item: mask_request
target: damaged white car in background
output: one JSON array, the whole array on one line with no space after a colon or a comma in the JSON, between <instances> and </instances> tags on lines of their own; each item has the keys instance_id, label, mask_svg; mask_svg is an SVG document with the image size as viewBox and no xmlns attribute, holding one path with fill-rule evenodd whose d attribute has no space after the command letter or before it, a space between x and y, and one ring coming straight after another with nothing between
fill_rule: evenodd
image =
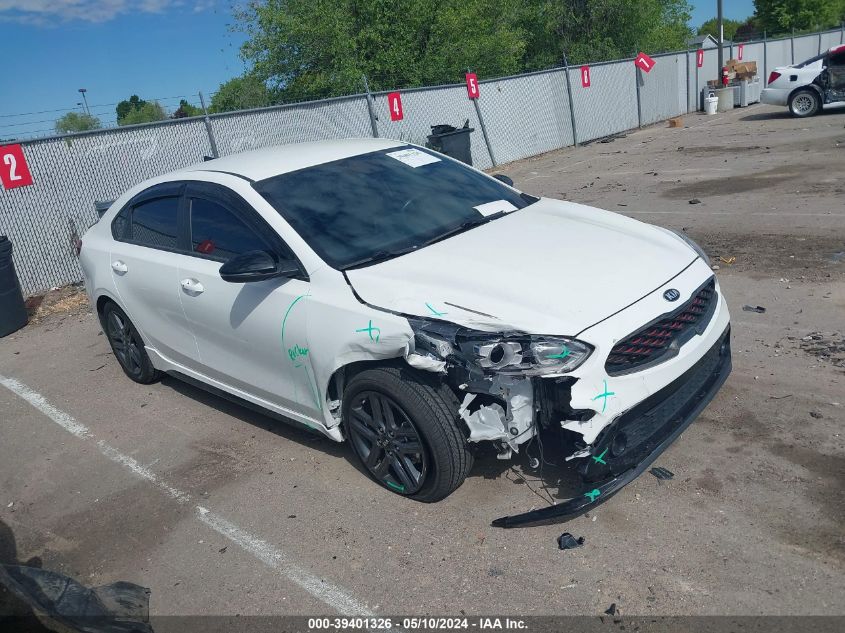
<instances>
[{"instance_id":1,"label":"damaged white car in background","mask_svg":"<svg viewBox=\"0 0 845 633\"><path fill-rule=\"evenodd\" d=\"M471 467L476 444L491 442L502 460L525 454L576 467L584 480L584 491L564 503L493 522L508 527L572 517L603 501L643 471L700 413L730 373L729 314L704 252L685 236L605 211L519 192L506 177L492 177L427 149L384 139L358 139L269 148L213 160L147 181L127 192L82 239L80 256L88 291L118 360L129 377L144 384L167 372L317 430L337 441L347 440L373 480L395 493L431 503L460 487Z\"/></svg>"}]
</instances>

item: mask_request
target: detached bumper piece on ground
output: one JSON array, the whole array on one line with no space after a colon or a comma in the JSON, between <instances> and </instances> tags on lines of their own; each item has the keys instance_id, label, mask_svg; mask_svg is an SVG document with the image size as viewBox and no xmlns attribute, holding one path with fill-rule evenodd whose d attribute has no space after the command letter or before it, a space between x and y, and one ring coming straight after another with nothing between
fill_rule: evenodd
<instances>
[{"instance_id":1,"label":"detached bumper piece on ground","mask_svg":"<svg viewBox=\"0 0 845 633\"><path fill-rule=\"evenodd\" d=\"M729 328L714 346L689 370L672 383L623 415L603 431L596 444L596 451L600 456L607 448L609 454L600 461L593 461L581 474L587 486L582 494L559 504L512 516L501 517L491 522L494 527L512 528L564 521L581 515L605 501L638 476L691 424L713 398L731 372L730 333Z\"/></svg>"}]
</instances>

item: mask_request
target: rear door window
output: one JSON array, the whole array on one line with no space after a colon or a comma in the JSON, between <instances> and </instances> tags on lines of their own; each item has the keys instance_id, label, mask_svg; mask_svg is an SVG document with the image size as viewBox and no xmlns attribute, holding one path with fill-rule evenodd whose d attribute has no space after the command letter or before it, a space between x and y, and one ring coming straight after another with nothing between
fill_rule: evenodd
<instances>
[{"instance_id":1,"label":"rear door window","mask_svg":"<svg viewBox=\"0 0 845 633\"><path fill-rule=\"evenodd\" d=\"M179 198L174 196L158 198L139 203L132 209L131 220L131 231L129 239L136 244L164 250L175 250L178 245L178 220Z\"/></svg>"},{"instance_id":2,"label":"rear door window","mask_svg":"<svg viewBox=\"0 0 845 633\"><path fill-rule=\"evenodd\" d=\"M214 201L198 197L189 199L190 208L191 244L192 254L222 261L226 261L235 256L249 251L260 250L272 250L269 244L240 218L234 211Z\"/></svg>"}]
</instances>

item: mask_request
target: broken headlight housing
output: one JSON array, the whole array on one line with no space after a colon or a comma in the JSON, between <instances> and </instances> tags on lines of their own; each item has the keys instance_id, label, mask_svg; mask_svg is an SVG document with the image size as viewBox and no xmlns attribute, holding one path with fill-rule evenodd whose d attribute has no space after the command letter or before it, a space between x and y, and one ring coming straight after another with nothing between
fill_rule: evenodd
<instances>
[{"instance_id":1,"label":"broken headlight housing","mask_svg":"<svg viewBox=\"0 0 845 633\"><path fill-rule=\"evenodd\" d=\"M462 347L465 354L471 358L484 370L507 375L542 375L568 373L582 364L594 350L591 346L574 338L527 336L528 337L488 338L467 341Z\"/></svg>"},{"instance_id":2,"label":"broken headlight housing","mask_svg":"<svg viewBox=\"0 0 845 633\"><path fill-rule=\"evenodd\" d=\"M469 330L448 324L419 321L412 321L415 333L417 351L445 360L462 361L486 372L498 374L532 376L562 374L570 372L582 364L593 351L593 347L575 338L564 337L492 334Z\"/></svg>"}]
</instances>

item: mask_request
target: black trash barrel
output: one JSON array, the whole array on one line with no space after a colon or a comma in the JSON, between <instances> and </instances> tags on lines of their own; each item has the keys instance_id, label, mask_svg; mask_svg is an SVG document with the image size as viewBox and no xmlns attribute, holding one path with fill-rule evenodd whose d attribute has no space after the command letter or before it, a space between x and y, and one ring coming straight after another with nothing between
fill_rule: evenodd
<instances>
[{"instance_id":1,"label":"black trash barrel","mask_svg":"<svg viewBox=\"0 0 845 633\"><path fill-rule=\"evenodd\" d=\"M463 128L456 128L450 125L439 125L431 126L432 134L427 137L428 141L425 146L471 166L472 160L470 139L470 135L475 129L468 127L468 121Z\"/></svg>"},{"instance_id":2,"label":"black trash barrel","mask_svg":"<svg viewBox=\"0 0 845 633\"><path fill-rule=\"evenodd\" d=\"M28 323L28 317L20 284L16 274L12 258L12 245L6 236L0 236L0 338L19 330Z\"/></svg>"}]
</instances>

